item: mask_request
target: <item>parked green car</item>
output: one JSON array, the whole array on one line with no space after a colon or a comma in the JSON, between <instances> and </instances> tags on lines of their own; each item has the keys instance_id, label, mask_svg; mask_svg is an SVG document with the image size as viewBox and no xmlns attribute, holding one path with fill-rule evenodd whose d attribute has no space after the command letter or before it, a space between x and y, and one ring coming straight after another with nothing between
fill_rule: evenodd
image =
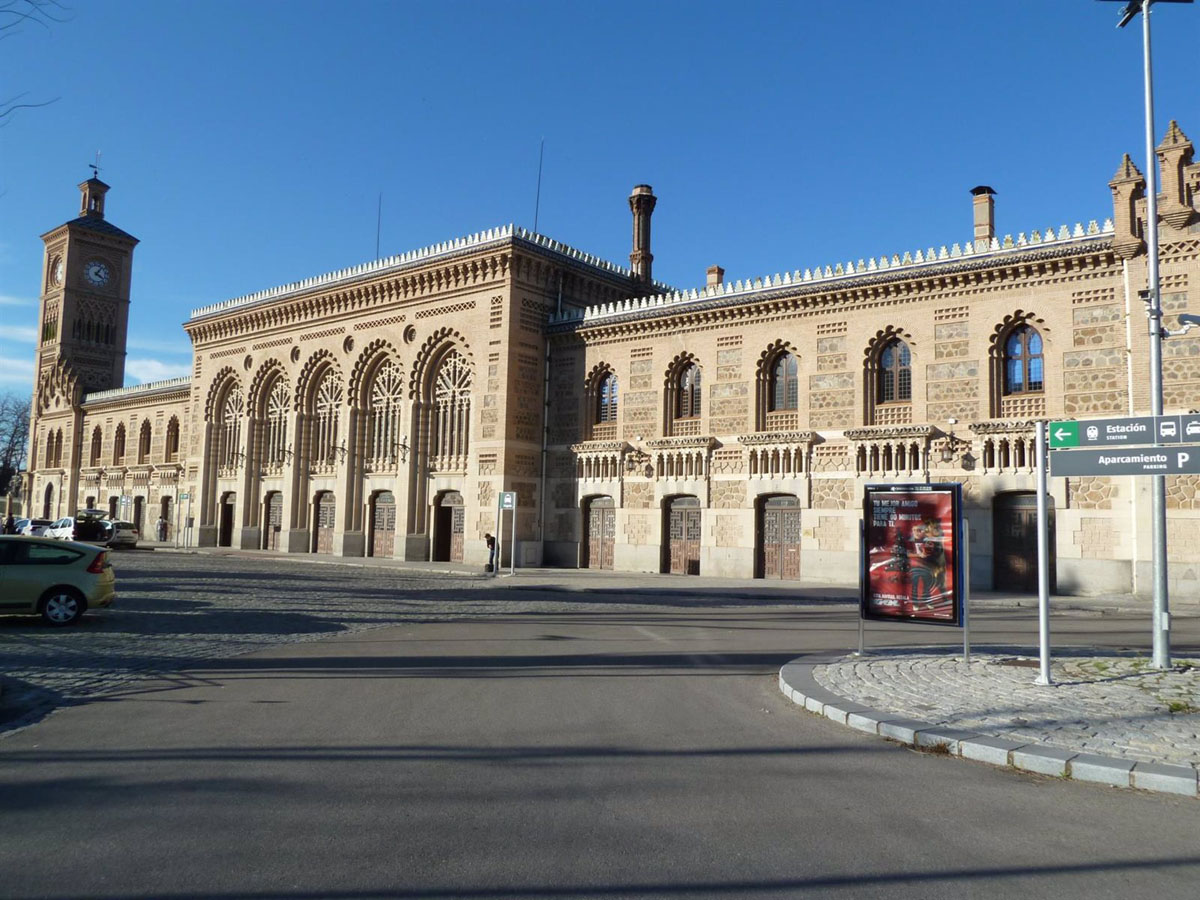
<instances>
[{"instance_id":1,"label":"parked green car","mask_svg":"<svg viewBox=\"0 0 1200 900\"><path fill-rule=\"evenodd\" d=\"M17 614L40 614L46 623L57 626L76 623L87 609L110 606L115 598L115 577L106 549L78 542L20 536L0 536L0 613Z\"/></svg>"}]
</instances>

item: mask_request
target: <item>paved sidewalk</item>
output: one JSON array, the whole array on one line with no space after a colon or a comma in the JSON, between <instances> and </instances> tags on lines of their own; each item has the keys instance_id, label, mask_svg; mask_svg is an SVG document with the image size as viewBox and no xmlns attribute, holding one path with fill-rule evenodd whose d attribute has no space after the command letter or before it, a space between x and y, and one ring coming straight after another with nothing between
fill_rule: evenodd
<instances>
[{"instance_id":1,"label":"paved sidewalk","mask_svg":"<svg viewBox=\"0 0 1200 900\"><path fill-rule=\"evenodd\" d=\"M1132 787L1197 797L1200 762L1200 659L1175 658L1172 670L1153 670L1146 656L1097 655L1095 651L1056 649L1050 686L1036 685L1037 662L1001 648L979 648L965 665L960 650L879 650L864 657L848 656L798 659L780 672L780 688L794 702L849 727L918 747L1031 772L1122 787Z\"/></svg>"}]
</instances>

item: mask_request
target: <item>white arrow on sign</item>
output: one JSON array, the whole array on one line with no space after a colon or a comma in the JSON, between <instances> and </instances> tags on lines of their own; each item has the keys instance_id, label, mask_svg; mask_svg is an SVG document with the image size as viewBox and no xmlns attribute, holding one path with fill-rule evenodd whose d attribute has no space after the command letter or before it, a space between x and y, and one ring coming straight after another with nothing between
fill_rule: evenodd
<instances>
[{"instance_id":1,"label":"white arrow on sign","mask_svg":"<svg viewBox=\"0 0 1200 900\"><path fill-rule=\"evenodd\" d=\"M1053 433L1054 438L1059 441L1063 440L1071 434L1071 432L1061 427Z\"/></svg>"}]
</instances>

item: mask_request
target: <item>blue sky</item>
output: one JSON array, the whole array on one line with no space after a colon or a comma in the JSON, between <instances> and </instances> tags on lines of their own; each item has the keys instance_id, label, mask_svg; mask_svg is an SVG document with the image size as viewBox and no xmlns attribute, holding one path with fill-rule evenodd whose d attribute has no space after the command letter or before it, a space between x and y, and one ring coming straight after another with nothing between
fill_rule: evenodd
<instances>
[{"instance_id":1,"label":"blue sky","mask_svg":"<svg viewBox=\"0 0 1200 900\"><path fill-rule=\"evenodd\" d=\"M0 44L0 97L53 104L17 112L0 130L0 390L29 390L43 232L76 215L79 183L99 149L111 221L142 239L134 258L128 383L187 373L190 346L179 324L197 307L375 258L377 199L383 193L381 256L413 249L510 222L532 228L539 140L546 140L538 231L624 265L630 249L629 188L650 182L659 198L654 224L655 277L682 288L703 284L705 266L720 263L732 280L966 241L971 234L970 187L983 183L997 190L997 229L1014 234L1112 215L1108 181L1126 150L1144 171L1140 28L1115 29L1120 4L1085 0L852 0L779 3L623 2L103 2L73 0L68 22L25 26ZM1171 117L1200 141L1200 85L1191 66L1200 34L1200 6L1161 4L1153 16L1158 137Z\"/></svg>"}]
</instances>

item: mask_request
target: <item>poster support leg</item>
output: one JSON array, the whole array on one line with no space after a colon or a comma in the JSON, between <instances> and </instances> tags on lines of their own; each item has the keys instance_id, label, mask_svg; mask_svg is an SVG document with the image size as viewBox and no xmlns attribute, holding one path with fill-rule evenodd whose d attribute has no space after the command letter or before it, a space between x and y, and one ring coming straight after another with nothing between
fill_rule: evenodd
<instances>
[{"instance_id":1,"label":"poster support leg","mask_svg":"<svg viewBox=\"0 0 1200 900\"><path fill-rule=\"evenodd\" d=\"M1037 426L1035 450L1036 455L1037 529L1038 591L1039 601L1039 647L1040 669L1036 684L1051 685L1050 662L1049 592L1049 537L1046 483L1046 442L1047 422L1038 422Z\"/></svg>"},{"instance_id":2,"label":"poster support leg","mask_svg":"<svg viewBox=\"0 0 1200 900\"><path fill-rule=\"evenodd\" d=\"M869 562L866 555L865 530L865 520L860 520L859 534L860 554L859 614L858 619L858 648L854 655L860 657L865 655L865 619L863 615L863 599L866 586L864 573Z\"/></svg>"},{"instance_id":3,"label":"poster support leg","mask_svg":"<svg viewBox=\"0 0 1200 900\"><path fill-rule=\"evenodd\" d=\"M510 576L515 574L515 565L516 555L515 548L516 544L517 518L517 507L514 505L511 512L511 520L510 522L512 535L510 541Z\"/></svg>"},{"instance_id":4,"label":"poster support leg","mask_svg":"<svg viewBox=\"0 0 1200 900\"><path fill-rule=\"evenodd\" d=\"M963 603L962 612L963 634L963 665L969 667L971 659L970 630L969 626L970 610L970 532L969 522L964 518L962 522L962 533L963 575L962 591Z\"/></svg>"}]
</instances>

